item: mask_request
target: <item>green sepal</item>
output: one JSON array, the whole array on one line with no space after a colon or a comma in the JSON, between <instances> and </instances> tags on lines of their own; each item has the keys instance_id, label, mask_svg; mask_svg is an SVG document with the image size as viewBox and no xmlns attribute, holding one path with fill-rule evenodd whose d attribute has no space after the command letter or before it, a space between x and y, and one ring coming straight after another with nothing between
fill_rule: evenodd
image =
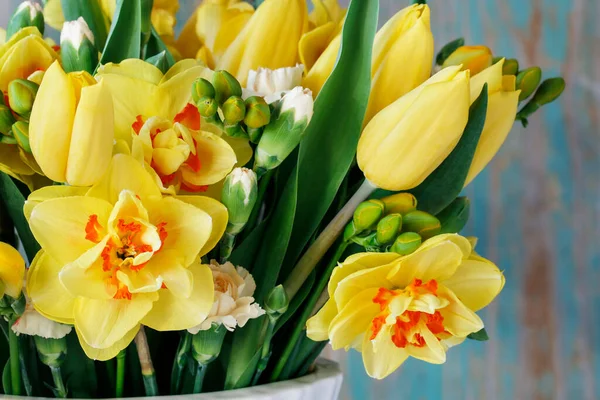
<instances>
[{"instance_id":1,"label":"green sepal","mask_svg":"<svg viewBox=\"0 0 600 400\"><path fill-rule=\"evenodd\" d=\"M485 341L489 340L489 337L485 328L482 328L482 329L476 332L472 333L467 336L468 339L470 339L478 341Z\"/></svg>"},{"instance_id":2,"label":"green sepal","mask_svg":"<svg viewBox=\"0 0 600 400\"><path fill-rule=\"evenodd\" d=\"M103 12L98 0L61 0L61 4L65 21L73 21L81 17L85 20L93 34L95 43L98 49L103 48L105 46L108 34L108 21Z\"/></svg>"},{"instance_id":3,"label":"green sepal","mask_svg":"<svg viewBox=\"0 0 600 400\"><path fill-rule=\"evenodd\" d=\"M441 66L450 55L460 47L465 44L465 38L459 38L450 42L443 46L436 56L436 64Z\"/></svg>"},{"instance_id":4,"label":"green sepal","mask_svg":"<svg viewBox=\"0 0 600 400\"><path fill-rule=\"evenodd\" d=\"M141 53L141 0L117 0L117 5L108 37L99 63L103 65L110 62L117 63L130 58L139 58Z\"/></svg>"}]
</instances>

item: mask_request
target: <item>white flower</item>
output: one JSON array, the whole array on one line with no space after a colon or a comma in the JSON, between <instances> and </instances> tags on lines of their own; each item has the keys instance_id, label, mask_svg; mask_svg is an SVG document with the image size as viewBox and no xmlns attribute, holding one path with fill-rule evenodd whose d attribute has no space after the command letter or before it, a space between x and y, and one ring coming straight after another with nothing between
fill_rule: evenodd
<instances>
[{"instance_id":1,"label":"white flower","mask_svg":"<svg viewBox=\"0 0 600 400\"><path fill-rule=\"evenodd\" d=\"M248 205L253 190L257 185L257 175L253 170L245 168L234 168L230 174L231 180L230 186L234 186L240 184L245 196L244 199L244 205Z\"/></svg>"},{"instance_id":2,"label":"white flower","mask_svg":"<svg viewBox=\"0 0 600 400\"><path fill-rule=\"evenodd\" d=\"M295 110L295 116L294 121L297 122L306 117L308 123L312 117L313 113L314 102L311 90L298 86L293 89L284 95L282 102L280 113L282 114L288 110L293 109Z\"/></svg>"},{"instance_id":3,"label":"white flower","mask_svg":"<svg viewBox=\"0 0 600 400\"><path fill-rule=\"evenodd\" d=\"M202 324L187 330L194 335L201 330L207 330L211 327L212 323L223 324L229 331L233 331L237 326L243 327L249 319L254 319L266 313L254 300L252 296L256 288L254 280L247 270L241 267L236 267L230 262L220 265L213 260L209 266L213 274L215 297L215 301L207 319Z\"/></svg>"},{"instance_id":4,"label":"white flower","mask_svg":"<svg viewBox=\"0 0 600 400\"><path fill-rule=\"evenodd\" d=\"M247 88L243 89L242 97L245 99L252 96L259 96L264 97L266 102L270 104L279 99L288 91L301 84L304 65L298 64L294 67L286 67L273 70L266 68L258 68L258 70L250 70L248 74Z\"/></svg>"},{"instance_id":5,"label":"white flower","mask_svg":"<svg viewBox=\"0 0 600 400\"><path fill-rule=\"evenodd\" d=\"M68 21L64 23L61 33L60 40L62 46L66 42L70 42L77 51L80 47L82 42L86 37L90 42L90 43L94 44L94 36L85 20L81 16L77 20L73 21Z\"/></svg>"},{"instance_id":6,"label":"white flower","mask_svg":"<svg viewBox=\"0 0 600 400\"><path fill-rule=\"evenodd\" d=\"M64 337L71 332L72 326L59 323L48 319L35 310L32 305L28 303L24 312L14 323L11 328L17 335L21 334L33 336L38 336L49 339L59 339Z\"/></svg>"}]
</instances>

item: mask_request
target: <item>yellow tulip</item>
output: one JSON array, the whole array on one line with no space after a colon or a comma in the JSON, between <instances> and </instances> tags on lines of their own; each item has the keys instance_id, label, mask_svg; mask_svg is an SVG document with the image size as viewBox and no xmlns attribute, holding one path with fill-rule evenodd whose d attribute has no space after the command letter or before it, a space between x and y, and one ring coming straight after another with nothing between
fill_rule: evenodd
<instances>
[{"instance_id":1,"label":"yellow tulip","mask_svg":"<svg viewBox=\"0 0 600 400\"><path fill-rule=\"evenodd\" d=\"M98 84L88 72L77 72L66 74L57 61L47 71L38 91L30 119L30 141L32 153L46 176L55 181L77 186L90 186L101 178L109 164L112 153L114 122L113 124L113 103L109 92L102 83Z\"/></svg>"},{"instance_id":2,"label":"yellow tulip","mask_svg":"<svg viewBox=\"0 0 600 400\"><path fill-rule=\"evenodd\" d=\"M426 5L413 5L403 9L388 21L376 34L373 50L372 67L372 85L369 103L365 119L365 124L378 112L406 93L418 86L430 76L434 48L433 41L433 36L430 29L430 8ZM304 81L304 86L310 88L315 94L319 92L332 71L337 57L341 41L341 35L338 35L331 43L310 69ZM307 52L301 50L301 55ZM318 43L318 39L313 40Z\"/></svg>"},{"instance_id":3,"label":"yellow tulip","mask_svg":"<svg viewBox=\"0 0 600 400\"><path fill-rule=\"evenodd\" d=\"M23 282L25 270L25 264L24 260L18 251L11 246L3 242L0 242L0 298L4 296L5 294L16 299L20 296L23 285Z\"/></svg>"},{"instance_id":4,"label":"yellow tulip","mask_svg":"<svg viewBox=\"0 0 600 400\"><path fill-rule=\"evenodd\" d=\"M470 70L471 76L474 76L492 65L493 56L491 51L488 47L480 45L482 46L461 46L450 55L443 63L442 68L453 66L462 65L463 70Z\"/></svg>"},{"instance_id":5,"label":"yellow tulip","mask_svg":"<svg viewBox=\"0 0 600 400\"><path fill-rule=\"evenodd\" d=\"M505 281L503 275L493 263L476 255L469 240L459 235L447 234L434 237L424 242L418 250L406 257L393 253L362 253L351 256L333 270L328 289L330 299L318 313L308 321L307 336L315 341L330 340L333 349L354 348L361 352L366 371L373 378L382 379L398 368L409 356L431 363L439 364L445 362L447 348L462 342L468 335L483 329L483 323L475 312L488 305L501 291Z\"/></svg>"},{"instance_id":6,"label":"yellow tulip","mask_svg":"<svg viewBox=\"0 0 600 400\"><path fill-rule=\"evenodd\" d=\"M502 75L504 58L492 66L486 69L471 79L471 103L475 100L481 91L484 84L488 83L488 104L485 124L464 186L471 182L485 167L492 159L505 141L514 123L519 101L520 90L515 90L516 79L514 75Z\"/></svg>"},{"instance_id":7,"label":"yellow tulip","mask_svg":"<svg viewBox=\"0 0 600 400\"><path fill-rule=\"evenodd\" d=\"M226 70L236 77L245 86L249 70L256 70L260 67L275 69L283 67L294 66L298 60L298 43L301 37L308 29L308 15L305 0L266 0L260 6L221 57L217 62L217 68Z\"/></svg>"},{"instance_id":8,"label":"yellow tulip","mask_svg":"<svg viewBox=\"0 0 600 400\"><path fill-rule=\"evenodd\" d=\"M313 10L309 15L309 23L310 31L303 35L299 43L299 50L300 62L304 65L306 70L309 71L334 38L341 32L344 18L347 10L339 6L337 0L312 0L313 6Z\"/></svg>"},{"instance_id":9,"label":"yellow tulip","mask_svg":"<svg viewBox=\"0 0 600 400\"><path fill-rule=\"evenodd\" d=\"M459 67L450 67L439 72L421 85L400 98L378 113L365 128L359 141L357 156L358 164L368 180L375 185L386 190L400 191L410 189L422 183L428 175L436 169L455 147L459 140L467 123L470 101L468 71L459 72Z\"/></svg>"},{"instance_id":10,"label":"yellow tulip","mask_svg":"<svg viewBox=\"0 0 600 400\"><path fill-rule=\"evenodd\" d=\"M131 156L119 154L114 156L106 175L83 195L67 186L55 186L32 193L33 207L28 207L30 228L43 249L30 268L27 281L27 292L36 310L48 318L58 322L74 325L82 347L89 357L102 360L110 359L131 342L142 324L159 331L190 329L204 321L213 304L213 284L211 270L197 261L198 257L204 255L216 245L227 225L227 210L222 204L210 198L199 196L162 196L151 175Z\"/></svg>"}]
</instances>

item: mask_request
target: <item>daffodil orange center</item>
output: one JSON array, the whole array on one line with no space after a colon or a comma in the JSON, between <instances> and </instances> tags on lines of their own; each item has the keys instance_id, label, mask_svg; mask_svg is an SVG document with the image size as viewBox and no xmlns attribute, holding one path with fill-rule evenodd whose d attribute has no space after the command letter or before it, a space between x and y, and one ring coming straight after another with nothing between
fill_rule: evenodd
<instances>
[{"instance_id":1,"label":"daffodil orange center","mask_svg":"<svg viewBox=\"0 0 600 400\"><path fill-rule=\"evenodd\" d=\"M391 339L395 346L399 348L404 348L409 345L417 347L422 347L426 345L425 340L421 334L415 330L422 321L432 334L437 335L446 331L443 325L444 319L440 312L436 311L432 314L420 311L414 311L406 310L401 315L396 317L392 327L392 334ZM371 333L370 340L374 340L377 336L383 327L389 323L388 318L390 314L389 306L393 299L399 296L429 294L437 295L438 284L435 280L431 280L424 284L421 279L414 279L412 283L404 289L392 290L383 287L379 289L377 294L372 301L380 306L380 312L373 320L371 326Z\"/></svg>"}]
</instances>

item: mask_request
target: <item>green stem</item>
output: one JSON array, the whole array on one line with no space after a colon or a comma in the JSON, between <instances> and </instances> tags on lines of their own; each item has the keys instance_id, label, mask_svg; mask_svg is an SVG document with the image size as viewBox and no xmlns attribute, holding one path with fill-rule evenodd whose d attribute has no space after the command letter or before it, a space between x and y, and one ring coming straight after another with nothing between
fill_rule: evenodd
<instances>
[{"instance_id":1,"label":"green stem","mask_svg":"<svg viewBox=\"0 0 600 400\"><path fill-rule=\"evenodd\" d=\"M196 372L195 377L193 392L195 394L201 393L204 379L206 373L207 365L206 365L202 363L198 363Z\"/></svg>"},{"instance_id":2,"label":"green stem","mask_svg":"<svg viewBox=\"0 0 600 400\"><path fill-rule=\"evenodd\" d=\"M257 366L255 374L253 378L252 385L253 386L257 384L263 372L266 368L268 364L271 354L271 342L274 331L275 326L278 318L269 317L263 344L261 353L261 357Z\"/></svg>"},{"instance_id":3,"label":"green stem","mask_svg":"<svg viewBox=\"0 0 600 400\"><path fill-rule=\"evenodd\" d=\"M175 360L173 366L171 378L171 394L176 395L180 393L182 383L183 379L183 371L186 365L190 350L192 341L192 336L189 332L185 331L179 343L177 351Z\"/></svg>"},{"instance_id":4,"label":"green stem","mask_svg":"<svg viewBox=\"0 0 600 400\"><path fill-rule=\"evenodd\" d=\"M18 336L14 332L11 327L14 321L10 321L8 330L9 340L10 367L11 377L12 395L21 395L21 374L19 354L19 349Z\"/></svg>"},{"instance_id":5,"label":"green stem","mask_svg":"<svg viewBox=\"0 0 600 400\"><path fill-rule=\"evenodd\" d=\"M275 170L271 170L265 173L265 174L259 182L257 200L254 208L249 218L244 230L248 235L258 224L258 220L265 196L270 182L273 176Z\"/></svg>"},{"instance_id":6,"label":"green stem","mask_svg":"<svg viewBox=\"0 0 600 400\"><path fill-rule=\"evenodd\" d=\"M55 392L56 396L60 398L67 398L67 390L64 384L61 371L61 368L57 366L52 366L50 367L56 391Z\"/></svg>"},{"instance_id":7,"label":"green stem","mask_svg":"<svg viewBox=\"0 0 600 400\"><path fill-rule=\"evenodd\" d=\"M118 353L116 358L117 360L117 365L115 385L115 397L119 398L123 397L124 383L125 371L126 353L125 349Z\"/></svg>"},{"instance_id":8,"label":"green stem","mask_svg":"<svg viewBox=\"0 0 600 400\"><path fill-rule=\"evenodd\" d=\"M145 334L144 327L140 327L140 329L134 340L137 348L146 395L147 396L158 396L158 388L155 373L152 362L146 335Z\"/></svg>"},{"instance_id":9,"label":"green stem","mask_svg":"<svg viewBox=\"0 0 600 400\"><path fill-rule=\"evenodd\" d=\"M236 235L228 232L225 232L221 240L220 245L220 263L223 264L227 262L232 253L235 242Z\"/></svg>"},{"instance_id":10,"label":"green stem","mask_svg":"<svg viewBox=\"0 0 600 400\"><path fill-rule=\"evenodd\" d=\"M301 315L300 315L281 356L276 365L271 376L271 381L277 381L293 350L306 324L306 322L311 315L315 306L317 303L321 294L326 287L333 270L349 244L349 242L341 241L329 263L320 278L315 288L311 291Z\"/></svg>"},{"instance_id":11,"label":"green stem","mask_svg":"<svg viewBox=\"0 0 600 400\"><path fill-rule=\"evenodd\" d=\"M356 207L370 196L376 187L367 180L365 180L358 190L349 200L306 251L296 265L284 283L284 287L291 301L315 267L334 243L343 231L343 230L352 217Z\"/></svg>"}]
</instances>

